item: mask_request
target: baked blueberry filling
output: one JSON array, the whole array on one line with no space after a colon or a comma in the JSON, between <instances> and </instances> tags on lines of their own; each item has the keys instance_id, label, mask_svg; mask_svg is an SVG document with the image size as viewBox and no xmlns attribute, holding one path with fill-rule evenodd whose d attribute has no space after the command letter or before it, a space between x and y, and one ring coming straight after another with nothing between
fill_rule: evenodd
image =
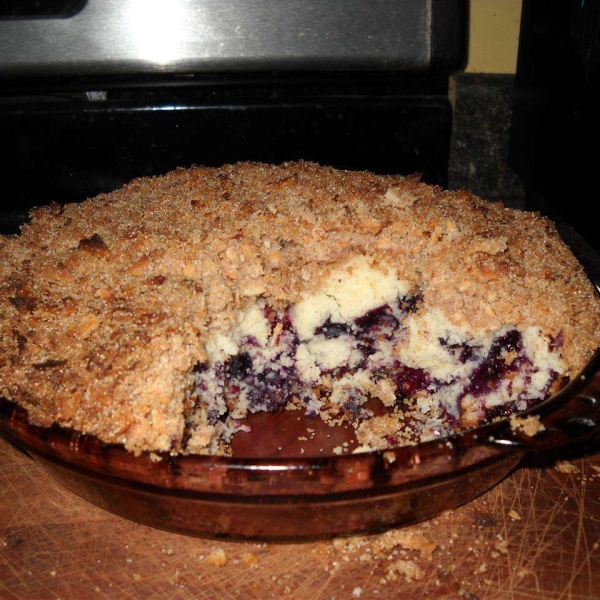
<instances>
[{"instance_id":1,"label":"baked blueberry filling","mask_svg":"<svg viewBox=\"0 0 600 600\"><path fill-rule=\"evenodd\" d=\"M479 397L497 388L499 382L509 374L518 371L521 364L531 362L522 355L523 347L521 334L514 329L494 340L486 357L480 362L470 377L470 383L465 389L462 395L470 394ZM511 360L506 358L513 354Z\"/></svg>"},{"instance_id":2,"label":"baked blueberry filling","mask_svg":"<svg viewBox=\"0 0 600 600\"><path fill-rule=\"evenodd\" d=\"M331 318L328 318L326 323L316 329L315 332L316 335L323 335L327 339L334 339L344 335L350 335L352 331L351 325L344 323L339 323L331 322Z\"/></svg>"},{"instance_id":3,"label":"baked blueberry filling","mask_svg":"<svg viewBox=\"0 0 600 600\"><path fill-rule=\"evenodd\" d=\"M345 273L335 276L322 292L306 297L297 304L278 311L261 299L242 313L230 337L217 336L208 351L209 361L195 369L194 407L207 415L206 421L216 427L224 440L231 436L250 412L301 409L310 415L319 415L333 423L348 421L362 432L365 422L379 418L364 404L377 399L397 419L399 428L410 412L420 425L423 439L460 427L476 425L486 420L524 409L548 397L564 369L561 355L562 333L551 338L536 327L504 327L496 331L475 335L450 323L439 311L425 308L421 294L407 283L355 262L354 267L362 265L367 301L360 295L353 279ZM387 420L381 429L380 442L389 447L403 443L404 436L391 431Z\"/></svg>"},{"instance_id":4,"label":"baked blueberry filling","mask_svg":"<svg viewBox=\"0 0 600 600\"><path fill-rule=\"evenodd\" d=\"M411 398L416 393L426 389L440 387L431 378L429 374L424 369L407 367L398 361L394 361L394 365L392 378L396 386L396 399L399 404L405 399Z\"/></svg>"},{"instance_id":5,"label":"baked blueberry filling","mask_svg":"<svg viewBox=\"0 0 600 600\"><path fill-rule=\"evenodd\" d=\"M301 407L310 415L321 413L356 424L369 420L374 414L363 406L369 399L378 398L391 411L401 412L423 401L430 420L438 421L442 429L460 426L465 416L470 425L522 410L546 398L560 374L556 370L535 364L530 355L532 341L526 344L522 333L515 328L507 328L486 339L472 339L457 341L455 332L437 338L431 345L431 354L437 354L457 368L446 377L426 367L406 364L397 350L410 345L411 328L405 323L409 314L419 318L419 296L413 295L374 308L350 321L338 322L329 316L301 341L289 310L276 311L266 304L260 305L264 328L262 340L255 335L241 335L236 353L212 364L197 365L196 372L195 405L206 407L209 423L239 422L248 412L283 410L292 406ZM546 343L547 353L559 355L559 335ZM395 435L385 435L386 442L391 448L401 443ZM527 335L535 341L535 331Z\"/></svg>"}]
</instances>

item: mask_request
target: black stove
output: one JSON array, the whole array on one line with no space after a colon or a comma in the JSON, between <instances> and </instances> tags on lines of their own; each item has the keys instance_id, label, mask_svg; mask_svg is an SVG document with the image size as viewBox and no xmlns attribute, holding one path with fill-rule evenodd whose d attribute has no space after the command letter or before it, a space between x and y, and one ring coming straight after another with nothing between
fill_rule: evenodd
<instances>
[{"instance_id":1,"label":"black stove","mask_svg":"<svg viewBox=\"0 0 600 600\"><path fill-rule=\"evenodd\" d=\"M600 251L600 237L595 212L598 201L598 141L600 137L600 0L564 0L560 2L547 2L543 0L524 0L515 90L514 115L511 134L510 163L526 183L528 207L542 211L555 220L564 220L586 238L596 251Z\"/></svg>"},{"instance_id":2,"label":"black stove","mask_svg":"<svg viewBox=\"0 0 600 600\"><path fill-rule=\"evenodd\" d=\"M465 0L396 0L295 2L291 0L169 0L55 0L43 3L13 0L0 4L0 126L5 152L3 166L2 230L15 231L31 207L41 203L76 201L117 188L134 177L153 175L194 164L217 165L243 160L274 162L303 159L350 169L366 169L381 173L421 173L426 182L446 185L452 110L447 94L449 74L460 67L465 59L467 11Z\"/></svg>"}]
</instances>

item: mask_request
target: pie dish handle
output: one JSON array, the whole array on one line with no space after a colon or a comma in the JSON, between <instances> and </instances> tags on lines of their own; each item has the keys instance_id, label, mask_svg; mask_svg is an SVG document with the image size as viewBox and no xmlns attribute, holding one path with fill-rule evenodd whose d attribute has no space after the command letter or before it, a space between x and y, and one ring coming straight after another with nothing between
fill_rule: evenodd
<instances>
[{"instance_id":1,"label":"pie dish handle","mask_svg":"<svg viewBox=\"0 0 600 600\"><path fill-rule=\"evenodd\" d=\"M592 359L578 377L558 393L543 403L504 422L502 427L491 434L486 441L489 445L518 449L527 452L537 452L575 443L580 444L585 441L589 441L600 435L600 350L598 350Z\"/></svg>"}]
</instances>

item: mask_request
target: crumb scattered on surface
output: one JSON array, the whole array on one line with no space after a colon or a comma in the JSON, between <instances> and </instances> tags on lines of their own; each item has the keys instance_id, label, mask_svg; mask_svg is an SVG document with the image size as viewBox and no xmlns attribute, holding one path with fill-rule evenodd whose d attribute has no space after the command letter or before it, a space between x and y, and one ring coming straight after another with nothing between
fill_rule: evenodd
<instances>
[{"instance_id":1,"label":"crumb scattered on surface","mask_svg":"<svg viewBox=\"0 0 600 600\"><path fill-rule=\"evenodd\" d=\"M408 583L410 583L414 580L420 580L423 576L423 572L413 561L407 560L398 560L389 565L387 572L387 577L388 581L395 581L398 575L403 575Z\"/></svg>"},{"instance_id":2,"label":"crumb scattered on surface","mask_svg":"<svg viewBox=\"0 0 600 600\"><path fill-rule=\"evenodd\" d=\"M524 568L520 568L517 572L517 577L521 579L527 576L535 576L535 573L531 569L523 567Z\"/></svg>"},{"instance_id":3,"label":"crumb scattered on surface","mask_svg":"<svg viewBox=\"0 0 600 600\"><path fill-rule=\"evenodd\" d=\"M154 452L150 452L149 455L148 455L151 461L156 463L161 461L162 460L162 456L161 455Z\"/></svg>"},{"instance_id":4,"label":"crumb scattered on surface","mask_svg":"<svg viewBox=\"0 0 600 600\"><path fill-rule=\"evenodd\" d=\"M258 563L258 559L259 560L257 555L253 553L242 553L241 557L242 561L246 566L251 567L256 567Z\"/></svg>"},{"instance_id":5,"label":"crumb scattered on surface","mask_svg":"<svg viewBox=\"0 0 600 600\"><path fill-rule=\"evenodd\" d=\"M223 549L215 549L206 557L205 562L212 566L222 567L226 565L228 560L226 553Z\"/></svg>"},{"instance_id":6,"label":"crumb scattered on surface","mask_svg":"<svg viewBox=\"0 0 600 600\"><path fill-rule=\"evenodd\" d=\"M367 549L371 552L373 556L379 556L398 547L408 550L413 550L419 553L424 560L430 560L437 547L436 543L432 542L419 530L415 531L407 529L400 530L392 530L376 536L370 536L351 538L340 538L334 539L331 543L334 549L345 552L360 549Z\"/></svg>"},{"instance_id":7,"label":"crumb scattered on surface","mask_svg":"<svg viewBox=\"0 0 600 600\"><path fill-rule=\"evenodd\" d=\"M432 557L438 547L437 543L431 540L427 532L429 525L421 527L388 531L384 533L370 536L359 536L348 538L337 538L322 547L330 560L324 569L334 575L344 562L349 563L355 562L372 565L374 570L381 570L383 583L397 580L399 576L403 576L407 581L419 580L423 575L423 568L426 563L431 563Z\"/></svg>"},{"instance_id":8,"label":"crumb scattered on surface","mask_svg":"<svg viewBox=\"0 0 600 600\"><path fill-rule=\"evenodd\" d=\"M498 538L494 545L495 548L502 554L508 554L508 545L507 541L501 538L501 536L498 536Z\"/></svg>"},{"instance_id":9,"label":"crumb scattered on surface","mask_svg":"<svg viewBox=\"0 0 600 600\"><path fill-rule=\"evenodd\" d=\"M524 433L527 436L532 437L545 430L545 426L540 421L539 415L532 415L525 417L520 417L516 415L511 415L510 420L510 425L512 430Z\"/></svg>"},{"instance_id":10,"label":"crumb scattered on surface","mask_svg":"<svg viewBox=\"0 0 600 600\"><path fill-rule=\"evenodd\" d=\"M569 474L575 474L580 473L580 469L573 464L567 461L558 461L555 466L556 470L562 473Z\"/></svg>"},{"instance_id":11,"label":"crumb scattered on surface","mask_svg":"<svg viewBox=\"0 0 600 600\"><path fill-rule=\"evenodd\" d=\"M396 456L394 452L390 451L386 451L382 454L389 464L393 464L396 460Z\"/></svg>"}]
</instances>

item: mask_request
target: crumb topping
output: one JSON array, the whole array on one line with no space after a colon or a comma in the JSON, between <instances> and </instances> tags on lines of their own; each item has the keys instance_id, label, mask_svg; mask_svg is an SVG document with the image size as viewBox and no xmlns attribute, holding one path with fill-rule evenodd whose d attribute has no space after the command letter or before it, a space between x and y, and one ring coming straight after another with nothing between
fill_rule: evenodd
<instances>
[{"instance_id":1,"label":"crumb topping","mask_svg":"<svg viewBox=\"0 0 600 600\"><path fill-rule=\"evenodd\" d=\"M384 306L418 293L419 313L407 309L397 336L413 334L399 356L408 367L415 356L430 362L436 378L447 381L453 364L460 364L466 377L477 378L473 356L493 355L488 365L511 375L514 388L532 385L542 392L549 379L525 363L538 361L565 377L573 377L600 343L599 303L592 286L549 220L534 213L519 212L486 202L466 192L448 192L421 183L415 178L342 171L299 161L278 166L244 163L216 168L179 169L161 177L137 179L120 190L75 204L37 208L19 236L0 236L0 393L27 408L31 420L44 426L56 422L125 446L131 451L181 451L186 443L186 430L195 425L188 452L210 449L215 426L206 406L191 414L200 365L212 367L241 356L244 347L252 360L261 352L262 362L283 357L282 369L296 369L282 349L295 335L301 348L295 355L302 382L329 390L308 400L315 412L326 397L331 404L344 404L348 388L378 387L389 404L402 381L374 380L357 384L360 374L348 372L328 381L323 372L357 368L362 358L346 331L325 332L319 327L356 320L375 305ZM227 403L219 382L205 380L220 409L235 412ZM518 329L521 341L506 340L495 355L492 351L496 339ZM475 387L461 398L467 414L472 400L479 392ZM372 354L386 354L386 339L380 339ZM235 368L243 375L245 359L238 359ZM434 342L427 350L419 336Z\"/></svg>"}]
</instances>

